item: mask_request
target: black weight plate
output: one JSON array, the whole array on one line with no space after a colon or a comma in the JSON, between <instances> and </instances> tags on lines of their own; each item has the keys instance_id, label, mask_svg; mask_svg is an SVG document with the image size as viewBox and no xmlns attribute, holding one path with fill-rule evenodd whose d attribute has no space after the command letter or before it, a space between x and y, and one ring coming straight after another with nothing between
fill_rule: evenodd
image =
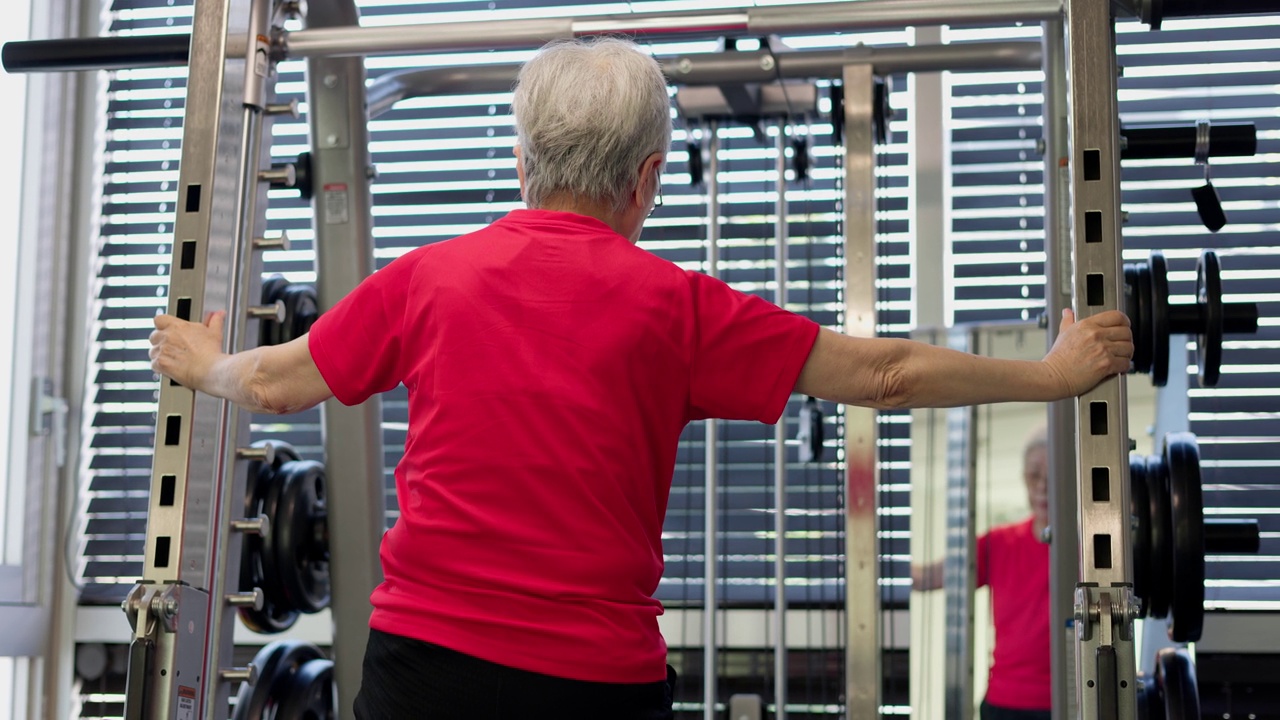
<instances>
[{"instance_id":1,"label":"black weight plate","mask_svg":"<svg viewBox=\"0 0 1280 720\"><path fill-rule=\"evenodd\" d=\"M1167 384L1169 365L1170 337L1169 296L1167 273L1167 264L1162 253L1153 250L1149 260L1151 287L1150 297L1152 323L1150 332L1152 339L1152 381L1155 386L1161 387Z\"/></svg>"},{"instance_id":2,"label":"black weight plate","mask_svg":"<svg viewBox=\"0 0 1280 720\"><path fill-rule=\"evenodd\" d=\"M294 625L299 615L296 611L276 604L280 599L278 595L273 596L267 593L262 555L264 544L263 538L256 534L248 534L243 539L243 545L240 581L240 590L247 592L255 588L262 588L264 593L264 605L260 610L249 607L238 607L238 613L244 625L252 631L262 634L273 634L285 631ZM274 452L273 463L269 466L259 461L251 461L246 493L246 506L245 517L251 519L263 513L261 507L265 493L275 481L276 472L284 463L299 459L297 451L289 443L272 439L254 442L252 447L261 447L266 444L272 444Z\"/></svg>"},{"instance_id":3,"label":"black weight plate","mask_svg":"<svg viewBox=\"0 0 1280 720\"><path fill-rule=\"evenodd\" d=\"M261 298L261 305L270 305L282 299L284 290L289 284L288 280L280 275L274 275L263 282ZM270 346L280 344L281 324L272 320L263 320L259 324L259 346Z\"/></svg>"},{"instance_id":4,"label":"black weight plate","mask_svg":"<svg viewBox=\"0 0 1280 720\"><path fill-rule=\"evenodd\" d=\"M1158 652L1156 662L1156 679L1162 695L1166 720L1201 720L1201 714L1197 681L1194 667L1185 649L1164 648Z\"/></svg>"},{"instance_id":5,"label":"black weight plate","mask_svg":"<svg viewBox=\"0 0 1280 720\"><path fill-rule=\"evenodd\" d=\"M1153 372L1154 352L1154 324L1152 298L1152 284L1150 267L1148 263L1142 263L1137 266L1137 278L1138 288L1136 293L1141 311L1141 319L1140 337L1135 331L1135 353L1138 345L1145 345L1143 361L1144 369L1140 372L1149 373Z\"/></svg>"},{"instance_id":6,"label":"black weight plate","mask_svg":"<svg viewBox=\"0 0 1280 720\"><path fill-rule=\"evenodd\" d=\"M1203 333L1197 336L1197 362L1200 387L1214 387L1218 383L1221 364L1224 329L1224 311L1222 298L1221 267L1217 255L1212 251L1204 251L1201 256L1197 266L1196 292L1197 302L1201 308L1201 316L1204 320Z\"/></svg>"},{"instance_id":7,"label":"black weight plate","mask_svg":"<svg viewBox=\"0 0 1280 720\"><path fill-rule=\"evenodd\" d=\"M1172 583L1171 618L1168 628L1169 637L1176 642L1194 642L1200 639L1203 627L1204 611L1205 560L1203 511L1199 453L1194 434L1186 433L1171 433L1166 435L1163 455L1169 478L1172 539Z\"/></svg>"},{"instance_id":8,"label":"black weight plate","mask_svg":"<svg viewBox=\"0 0 1280 720\"><path fill-rule=\"evenodd\" d=\"M274 479L263 492L261 503L261 513L270 519L270 531L263 539L261 558L261 573L260 577L261 587L269 603L286 610L299 610L295 606L291 605L283 588L280 569L277 562L280 527L279 502L285 480L285 469L289 463L285 463L276 474Z\"/></svg>"},{"instance_id":9,"label":"black weight plate","mask_svg":"<svg viewBox=\"0 0 1280 720\"><path fill-rule=\"evenodd\" d=\"M1150 343L1143 333L1149 324L1149 299L1147 293L1142 292L1142 286L1139 280L1140 270L1137 264L1125 264L1123 269L1125 285L1125 310L1130 320L1131 329L1135 342L1135 350L1133 358L1134 372L1143 373L1150 373Z\"/></svg>"},{"instance_id":10,"label":"black weight plate","mask_svg":"<svg viewBox=\"0 0 1280 720\"><path fill-rule=\"evenodd\" d=\"M315 288L309 285L299 284L291 284L282 292L286 310L286 318L284 326L284 333L281 338L283 342L288 342L305 334L318 316L318 303Z\"/></svg>"},{"instance_id":11,"label":"black weight plate","mask_svg":"<svg viewBox=\"0 0 1280 720\"><path fill-rule=\"evenodd\" d=\"M275 566L280 575L280 583L290 606L306 613L315 613L328 606L330 597L329 555L323 524L327 524L326 481L323 464L312 461L297 461L284 464L280 471L284 483L274 517L276 521Z\"/></svg>"},{"instance_id":12,"label":"black weight plate","mask_svg":"<svg viewBox=\"0 0 1280 720\"><path fill-rule=\"evenodd\" d=\"M261 720L280 716L273 711L281 702L283 693L299 669L312 660L323 658L321 651L313 645L297 640L278 640L264 647L259 651L252 662L257 671L257 681L253 684L243 683L238 691L233 720Z\"/></svg>"},{"instance_id":13,"label":"black weight plate","mask_svg":"<svg viewBox=\"0 0 1280 720\"><path fill-rule=\"evenodd\" d=\"M1171 595L1172 531L1170 521L1168 479L1162 458L1150 455L1146 460L1149 507L1149 526L1151 540L1149 574L1149 596L1146 600L1147 617L1163 618L1168 615Z\"/></svg>"},{"instance_id":14,"label":"black weight plate","mask_svg":"<svg viewBox=\"0 0 1280 720\"><path fill-rule=\"evenodd\" d=\"M1136 677L1137 720L1163 720L1164 711L1158 688L1155 683L1155 678L1140 675Z\"/></svg>"},{"instance_id":15,"label":"black weight plate","mask_svg":"<svg viewBox=\"0 0 1280 720\"><path fill-rule=\"evenodd\" d=\"M283 689L281 700L276 716L276 720L331 720L336 717L336 706L333 679L333 662L327 659L313 659L302 665L292 677L287 687Z\"/></svg>"},{"instance_id":16,"label":"black weight plate","mask_svg":"<svg viewBox=\"0 0 1280 720\"><path fill-rule=\"evenodd\" d=\"M1137 454L1130 454L1131 489L1131 540L1133 559L1134 594L1141 600L1143 613L1147 611L1150 588L1151 544L1150 515L1150 505L1145 457Z\"/></svg>"}]
</instances>

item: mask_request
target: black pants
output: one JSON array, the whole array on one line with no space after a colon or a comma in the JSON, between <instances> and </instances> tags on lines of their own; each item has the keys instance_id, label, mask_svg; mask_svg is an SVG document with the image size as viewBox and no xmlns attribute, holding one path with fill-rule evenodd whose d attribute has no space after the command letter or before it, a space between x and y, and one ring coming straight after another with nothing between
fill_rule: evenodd
<instances>
[{"instance_id":1,"label":"black pants","mask_svg":"<svg viewBox=\"0 0 1280 720\"><path fill-rule=\"evenodd\" d=\"M992 705L985 700L980 704L980 720L1051 720L1051 710L1028 710L1004 708Z\"/></svg>"},{"instance_id":2,"label":"black pants","mask_svg":"<svg viewBox=\"0 0 1280 720\"><path fill-rule=\"evenodd\" d=\"M361 720L673 720L672 695L675 672L668 666L668 681L648 684L608 684L570 680L514 669L482 660L432 644L372 630L363 664L362 687L355 701L355 716Z\"/></svg>"}]
</instances>

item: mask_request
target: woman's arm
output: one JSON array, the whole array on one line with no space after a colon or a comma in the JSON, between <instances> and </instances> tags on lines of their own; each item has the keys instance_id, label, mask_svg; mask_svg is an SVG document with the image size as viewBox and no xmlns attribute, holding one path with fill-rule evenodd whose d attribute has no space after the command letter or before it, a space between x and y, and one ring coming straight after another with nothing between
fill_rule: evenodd
<instances>
[{"instance_id":1,"label":"woman's arm","mask_svg":"<svg viewBox=\"0 0 1280 720\"><path fill-rule=\"evenodd\" d=\"M1117 311L1104 312L1077 323L1068 311L1064 313L1061 331L1052 351L1041 361L1008 360L974 355L907 340L876 338L853 338L826 329L820 333L796 383L796 391L839 403L882 408L949 407L1011 401L1048 402L1078 395L1094 387L1105 378L1128 370L1134 349L1127 316Z\"/></svg>"},{"instance_id":2,"label":"woman's arm","mask_svg":"<svg viewBox=\"0 0 1280 720\"><path fill-rule=\"evenodd\" d=\"M332 396L310 353L307 334L279 346L266 346L232 354L221 352L224 313L212 313L203 324L189 322L167 315L157 316L152 334L150 356L153 370L189 388L228 400L252 412L270 414L290 414L311 408Z\"/></svg>"}]
</instances>

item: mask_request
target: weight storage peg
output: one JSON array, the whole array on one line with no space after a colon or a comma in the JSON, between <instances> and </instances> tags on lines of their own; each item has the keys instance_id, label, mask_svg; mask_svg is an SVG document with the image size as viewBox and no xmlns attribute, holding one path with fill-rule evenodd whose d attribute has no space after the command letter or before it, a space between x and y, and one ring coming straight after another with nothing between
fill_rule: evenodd
<instances>
[{"instance_id":1,"label":"weight storage peg","mask_svg":"<svg viewBox=\"0 0 1280 720\"><path fill-rule=\"evenodd\" d=\"M1203 252L1197 265L1196 302L1187 304L1170 304L1169 298L1167 262L1161 252L1154 250L1146 263L1125 263L1123 270L1125 285L1125 311L1130 320L1135 343L1134 372L1151 374L1153 385L1160 386L1167 384L1169 368L1170 336L1176 333L1195 336L1199 382L1202 387L1214 387L1219 380L1224 334L1251 334L1257 332L1258 312L1256 303L1224 303L1220 260L1214 251Z\"/></svg>"},{"instance_id":2,"label":"weight storage peg","mask_svg":"<svg viewBox=\"0 0 1280 720\"><path fill-rule=\"evenodd\" d=\"M308 285L291 283L281 275L274 275L263 282L261 298L262 306L278 305L282 308L279 318L266 318L259 324L259 345L264 346L284 344L307 333L319 315L319 306L315 287Z\"/></svg>"},{"instance_id":3,"label":"weight storage peg","mask_svg":"<svg viewBox=\"0 0 1280 720\"><path fill-rule=\"evenodd\" d=\"M1199 639L1203 630L1204 607L1205 554L1255 554L1261 545L1257 520L1233 519L1204 520L1199 452L1195 436L1189 433L1169 433L1165 439L1161 455L1144 457L1136 454L1130 456L1134 594L1141 598L1145 617L1169 618L1168 634L1175 642L1193 642Z\"/></svg>"},{"instance_id":4,"label":"weight storage peg","mask_svg":"<svg viewBox=\"0 0 1280 720\"><path fill-rule=\"evenodd\" d=\"M329 707L333 709L331 663L316 646L298 640L278 640L261 648L251 663L257 678L243 682L238 692L232 720L281 720L311 717L327 718L336 717L331 710L328 714L306 715L307 705L291 698L303 690L303 679L310 680L304 686L309 696L317 683L323 683L329 690ZM304 674L303 670L316 661L328 662L330 670L327 677L320 666L314 666ZM294 714L285 714L286 705L302 708Z\"/></svg>"}]
</instances>

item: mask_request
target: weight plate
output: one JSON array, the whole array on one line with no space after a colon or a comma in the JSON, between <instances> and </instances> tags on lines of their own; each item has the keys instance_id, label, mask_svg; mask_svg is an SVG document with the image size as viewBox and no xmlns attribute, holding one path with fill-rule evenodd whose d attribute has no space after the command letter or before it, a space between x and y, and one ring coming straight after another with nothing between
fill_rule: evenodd
<instances>
[{"instance_id":1,"label":"weight plate","mask_svg":"<svg viewBox=\"0 0 1280 720\"><path fill-rule=\"evenodd\" d=\"M286 462L276 474L274 479L264 491L261 497L260 512L269 518L270 530L264 537L262 542L260 586L268 603L290 610L299 610L289 602L281 580L281 570L277 563L280 528L280 517L278 509L282 488L285 483L284 469L288 466Z\"/></svg>"},{"instance_id":2,"label":"weight plate","mask_svg":"<svg viewBox=\"0 0 1280 720\"><path fill-rule=\"evenodd\" d=\"M1145 457L1137 454L1130 454L1131 489L1131 540L1133 559L1134 594L1141 600L1143 613L1147 611L1150 588L1151 544L1150 513L1146 461Z\"/></svg>"},{"instance_id":3,"label":"weight plate","mask_svg":"<svg viewBox=\"0 0 1280 720\"><path fill-rule=\"evenodd\" d=\"M1125 310L1130 320L1131 329L1135 342L1135 350L1133 358L1134 372L1143 373L1150 373L1150 344L1143 331L1148 325L1149 299L1146 293L1142 292L1139 280L1140 271L1138 264L1124 264L1123 270L1125 285Z\"/></svg>"},{"instance_id":4,"label":"weight plate","mask_svg":"<svg viewBox=\"0 0 1280 720\"><path fill-rule=\"evenodd\" d=\"M1152 323L1150 332L1152 339L1152 381L1155 386L1161 387L1167 384L1169 365L1170 325L1169 308L1169 294L1167 274L1167 264L1162 253L1158 251L1152 251L1149 262L1151 289L1150 295Z\"/></svg>"},{"instance_id":5,"label":"weight plate","mask_svg":"<svg viewBox=\"0 0 1280 720\"><path fill-rule=\"evenodd\" d=\"M273 275L262 283L261 305L270 305L282 299L284 290L289 284L288 280L280 275ZM281 324L272 320L261 320L259 324L259 346L270 346L280 344Z\"/></svg>"},{"instance_id":6,"label":"weight plate","mask_svg":"<svg viewBox=\"0 0 1280 720\"><path fill-rule=\"evenodd\" d=\"M1222 298L1221 267L1217 255L1212 251L1206 251L1201 254L1197 267L1196 290L1197 302L1200 306L1203 320L1203 332L1197 336L1197 360L1199 383L1201 387L1213 387L1218 383L1221 364L1225 317Z\"/></svg>"},{"instance_id":7,"label":"weight plate","mask_svg":"<svg viewBox=\"0 0 1280 720\"><path fill-rule=\"evenodd\" d=\"M279 473L284 482L274 516L275 566L289 606L305 613L316 613L328 606L330 597L329 554L327 539L326 479L323 465L313 461L295 461L283 465Z\"/></svg>"},{"instance_id":8,"label":"weight plate","mask_svg":"<svg viewBox=\"0 0 1280 720\"><path fill-rule=\"evenodd\" d=\"M1162 458L1150 455L1146 460L1146 473L1149 504L1150 556L1148 575L1149 596L1146 600L1147 617L1164 618L1169 612L1171 588L1172 534L1170 519L1168 481L1167 472Z\"/></svg>"},{"instance_id":9,"label":"weight plate","mask_svg":"<svg viewBox=\"0 0 1280 720\"><path fill-rule=\"evenodd\" d=\"M1163 720L1164 711L1158 688L1153 677L1139 675L1136 679L1137 720Z\"/></svg>"},{"instance_id":10,"label":"weight plate","mask_svg":"<svg viewBox=\"0 0 1280 720\"><path fill-rule=\"evenodd\" d=\"M333 662L327 659L314 659L303 664L291 678L287 686L282 690L279 708L275 717L280 720L331 720L336 717L336 706L333 679Z\"/></svg>"},{"instance_id":11,"label":"weight plate","mask_svg":"<svg viewBox=\"0 0 1280 720\"><path fill-rule=\"evenodd\" d=\"M1135 353L1137 344L1144 345L1144 373L1151 373L1153 369L1154 355L1154 328L1153 307L1151 298L1152 288L1151 271L1148 263L1142 263L1137 266L1137 275L1138 289L1135 294L1138 299L1142 319L1141 323L1140 336L1135 333Z\"/></svg>"},{"instance_id":12,"label":"weight plate","mask_svg":"<svg viewBox=\"0 0 1280 720\"><path fill-rule=\"evenodd\" d=\"M286 316L283 333L281 338L282 342L288 342L305 334L318 316L318 302L315 289L312 285L296 284L290 284L284 289L282 298L285 304Z\"/></svg>"},{"instance_id":13,"label":"weight plate","mask_svg":"<svg viewBox=\"0 0 1280 720\"><path fill-rule=\"evenodd\" d=\"M281 640L268 644L259 651L252 662L257 671L257 680L254 684L242 683L239 690L232 720L264 720L268 718L284 718L275 711L282 701L284 692L289 686L294 675L308 662L323 658L321 651L313 645L297 640Z\"/></svg>"},{"instance_id":14,"label":"weight plate","mask_svg":"<svg viewBox=\"0 0 1280 720\"><path fill-rule=\"evenodd\" d=\"M1168 628L1169 639L1181 643L1198 641L1202 633L1204 614L1205 551L1200 459L1195 436L1189 433L1171 433L1166 435L1163 454L1169 478L1170 500L1170 520L1172 531L1172 585L1171 618Z\"/></svg>"},{"instance_id":15,"label":"weight plate","mask_svg":"<svg viewBox=\"0 0 1280 720\"><path fill-rule=\"evenodd\" d=\"M1164 702L1165 720L1201 720L1200 704L1198 694L1198 686L1194 667L1185 649L1164 648L1158 652L1156 660L1156 681Z\"/></svg>"},{"instance_id":16,"label":"weight plate","mask_svg":"<svg viewBox=\"0 0 1280 720\"><path fill-rule=\"evenodd\" d=\"M252 631L262 634L273 634L285 631L293 626L299 616L298 612L278 604L280 600L278 593L273 596L267 592L262 557L264 541L261 535L247 533L242 540L242 557L239 590L247 592L255 588L263 589L264 603L262 608L240 607L238 613L244 625ZM264 440L253 443L253 447L261 447L269 442L274 448L274 462L269 466L259 461L251 461L246 486L245 517L251 519L265 514L262 510L263 495L276 481L276 473L284 463L299 459L298 453L290 444L277 440Z\"/></svg>"}]
</instances>

